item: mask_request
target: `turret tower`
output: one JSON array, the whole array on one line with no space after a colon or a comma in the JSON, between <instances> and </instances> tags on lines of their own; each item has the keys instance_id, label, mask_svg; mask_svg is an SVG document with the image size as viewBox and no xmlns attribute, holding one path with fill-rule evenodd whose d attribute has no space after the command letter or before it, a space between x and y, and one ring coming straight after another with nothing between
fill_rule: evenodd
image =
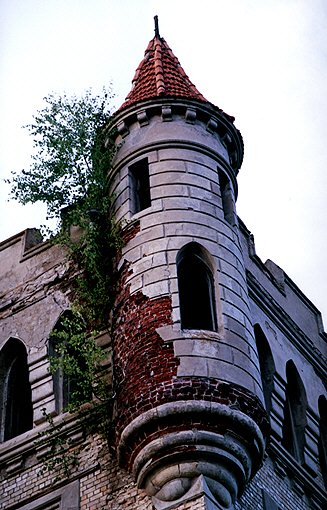
<instances>
[{"instance_id":1,"label":"turret tower","mask_svg":"<svg viewBox=\"0 0 327 510\"><path fill-rule=\"evenodd\" d=\"M260 465L264 454L268 424L264 408L257 350L250 315L244 264L240 243L235 203L237 195L237 174L243 159L242 137L234 125L234 119L206 100L191 82L166 42L160 35L156 19L155 33L134 76L132 90L114 117L118 149L110 179L115 199L115 215L124 227L124 245L119 263L120 285L113 317L113 343L117 398L115 432L120 464L134 474L138 486L152 496L155 509L176 508L185 501L204 493L209 508L230 509Z\"/></svg>"}]
</instances>

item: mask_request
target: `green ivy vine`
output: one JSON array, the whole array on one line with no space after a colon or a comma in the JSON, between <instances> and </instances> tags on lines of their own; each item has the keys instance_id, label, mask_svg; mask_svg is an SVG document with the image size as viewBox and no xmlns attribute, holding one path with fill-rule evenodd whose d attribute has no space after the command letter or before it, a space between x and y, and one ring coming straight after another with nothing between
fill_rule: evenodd
<instances>
[{"instance_id":1,"label":"green ivy vine","mask_svg":"<svg viewBox=\"0 0 327 510\"><path fill-rule=\"evenodd\" d=\"M96 336L107 329L114 296L115 282L114 257L121 244L119 226L115 223L112 212L113 197L109 194L108 175L115 152L115 145L105 129L110 120L110 103L112 93L103 89L102 94L94 95L89 89L82 97L52 94L44 98L45 107L37 112L32 123L25 126L34 139L34 151L29 168L13 174L9 181L11 185L11 197L22 204L42 202L47 206L47 225L43 225L42 230L52 243L56 243L65 247L73 268L73 280L68 282L71 288L72 299L70 316L63 319L60 328L53 332L56 337L56 353L50 358L50 370L54 374L58 371L75 382L67 411L78 412L89 427L91 422L101 428L107 420L112 392L102 372L102 365L106 353L97 345ZM68 466L75 466L75 458L66 457L70 446L66 436L59 433L52 416L44 413L50 427L41 440L51 443L50 456L45 461L45 470L60 472L67 476ZM90 401L93 410L83 414L80 406ZM69 460L67 467L63 459Z\"/></svg>"}]
</instances>

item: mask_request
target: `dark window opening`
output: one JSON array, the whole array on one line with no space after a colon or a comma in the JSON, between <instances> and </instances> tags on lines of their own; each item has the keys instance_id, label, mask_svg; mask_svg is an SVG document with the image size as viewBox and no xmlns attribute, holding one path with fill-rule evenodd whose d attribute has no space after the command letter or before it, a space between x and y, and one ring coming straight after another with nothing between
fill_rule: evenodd
<instances>
[{"instance_id":1,"label":"dark window opening","mask_svg":"<svg viewBox=\"0 0 327 510\"><path fill-rule=\"evenodd\" d=\"M56 412L59 413L64 411L68 407L71 402L71 379L68 375L64 373L63 369L60 366L56 371L52 373L53 388L55 399ZM60 344L59 340L55 335L55 330L53 334L49 341L49 352L50 360L54 358L61 358L59 343Z\"/></svg>"},{"instance_id":2,"label":"dark window opening","mask_svg":"<svg viewBox=\"0 0 327 510\"><path fill-rule=\"evenodd\" d=\"M283 436L282 441L283 446L287 449L292 456L302 464L304 463L305 429L307 421L306 418L307 400L304 386L296 368L292 361L288 361L286 365L286 376L287 380L286 391L286 399L284 409Z\"/></svg>"},{"instance_id":3,"label":"dark window opening","mask_svg":"<svg viewBox=\"0 0 327 510\"><path fill-rule=\"evenodd\" d=\"M150 184L149 177L149 172L148 159L146 158L137 162L129 167L129 172L131 195L131 208L132 214L139 212L151 206Z\"/></svg>"},{"instance_id":4,"label":"dark window opening","mask_svg":"<svg viewBox=\"0 0 327 510\"><path fill-rule=\"evenodd\" d=\"M274 387L274 379L275 367L273 358L269 344L260 326L257 323L254 327L254 331L257 348L258 353L261 377L266 408L268 415L270 414L272 406L272 395Z\"/></svg>"},{"instance_id":5,"label":"dark window opening","mask_svg":"<svg viewBox=\"0 0 327 510\"><path fill-rule=\"evenodd\" d=\"M319 441L318 443L319 459L322 475L326 489L327 487L327 401L325 397L321 395L318 400L319 416Z\"/></svg>"},{"instance_id":6,"label":"dark window opening","mask_svg":"<svg viewBox=\"0 0 327 510\"><path fill-rule=\"evenodd\" d=\"M26 349L22 342L16 339L10 339L3 348L0 354L0 398L1 410L0 437L1 441L5 441L17 436L33 428L33 413L31 389L29 378Z\"/></svg>"},{"instance_id":7,"label":"dark window opening","mask_svg":"<svg viewBox=\"0 0 327 510\"><path fill-rule=\"evenodd\" d=\"M179 252L177 259L177 272L179 293L181 324L181 329L203 329L216 331L217 327L214 292L214 284L212 272L205 259L204 250L196 243L190 243Z\"/></svg>"},{"instance_id":8,"label":"dark window opening","mask_svg":"<svg viewBox=\"0 0 327 510\"><path fill-rule=\"evenodd\" d=\"M218 169L218 175L222 204L223 209L224 217L228 223L232 225L236 225L236 216L234 204L234 196L230 181L228 177L222 170Z\"/></svg>"},{"instance_id":9,"label":"dark window opening","mask_svg":"<svg viewBox=\"0 0 327 510\"><path fill-rule=\"evenodd\" d=\"M70 404L81 404L90 400L92 396L91 388L88 390L86 381L81 381L79 376L74 377L74 374L70 372L73 366L77 367L78 372L87 374L86 360L78 350L72 346L64 343L61 333L64 332L64 337L68 334L73 334L71 330L71 324L74 319L71 312L67 311L60 317L51 334L49 341L49 348L50 366L53 359L55 363L58 361L58 368L52 374L53 384L53 388L55 399L57 413L63 412L67 410ZM70 359L69 373L64 361Z\"/></svg>"}]
</instances>

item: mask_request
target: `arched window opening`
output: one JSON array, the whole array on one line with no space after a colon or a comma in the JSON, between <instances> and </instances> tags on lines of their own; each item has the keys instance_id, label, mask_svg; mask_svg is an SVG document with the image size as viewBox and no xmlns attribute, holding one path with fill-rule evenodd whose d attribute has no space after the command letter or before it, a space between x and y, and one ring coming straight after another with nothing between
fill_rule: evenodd
<instances>
[{"instance_id":1,"label":"arched window opening","mask_svg":"<svg viewBox=\"0 0 327 510\"><path fill-rule=\"evenodd\" d=\"M307 422L306 416L307 404L307 400L304 386L296 368L292 361L288 361L286 365L286 377L287 381L286 390L286 398L284 410L283 435L282 444L302 465L304 463L305 429Z\"/></svg>"},{"instance_id":2,"label":"arched window opening","mask_svg":"<svg viewBox=\"0 0 327 510\"><path fill-rule=\"evenodd\" d=\"M1 442L6 441L19 435L33 428L33 412L32 401L26 350L22 342L16 339L10 339L5 345L0 353L0 400L1 409L0 432L0 438Z\"/></svg>"},{"instance_id":3,"label":"arched window opening","mask_svg":"<svg viewBox=\"0 0 327 510\"><path fill-rule=\"evenodd\" d=\"M202 329L216 331L217 327L215 298L214 295L214 283L212 271L205 251L201 246L196 243L190 243L180 250L177 257L177 272L179 293L181 324L181 329Z\"/></svg>"},{"instance_id":4,"label":"arched window opening","mask_svg":"<svg viewBox=\"0 0 327 510\"><path fill-rule=\"evenodd\" d=\"M254 327L254 331L258 354L261 376L263 391L267 413L270 414L272 406L272 395L274 387L274 380L275 366L273 358L269 344L260 326L257 323Z\"/></svg>"},{"instance_id":5,"label":"arched window opening","mask_svg":"<svg viewBox=\"0 0 327 510\"><path fill-rule=\"evenodd\" d=\"M53 388L55 399L56 413L64 412L62 411L67 408L70 402L71 389L70 388L71 384L70 377L63 371L62 367L58 367L52 374ZM57 330L58 331L56 326L49 340L49 353L50 361L57 359L61 357L59 346L60 341L56 334ZM59 324L58 328L60 328Z\"/></svg>"},{"instance_id":6,"label":"arched window opening","mask_svg":"<svg viewBox=\"0 0 327 510\"><path fill-rule=\"evenodd\" d=\"M319 441L318 445L319 453L319 458L321 470L326 489L327 487L327 401L325 397L321 395L318 400L319 416Z\"/></svg>"},{"instance_id":7,"label":"arched window opening","mask_svg":"<svg viewBox=\"0 0 327 510\"><path fill-rule=\"evenodd\" d=\"M86 373L86 361L78 347L72 342L67 341L67 338L72 338L78 330L74 327L74 323L77 318L73 316L72 312L67 310L60 317L52 331L49 340L49 349L48 349L53 382L53 388L55 399L57 413L66 411L71 404L80 404L91 399L91 388L88 390L86 381L80 379L79 373Z\"/></svg>"}]
</instances>

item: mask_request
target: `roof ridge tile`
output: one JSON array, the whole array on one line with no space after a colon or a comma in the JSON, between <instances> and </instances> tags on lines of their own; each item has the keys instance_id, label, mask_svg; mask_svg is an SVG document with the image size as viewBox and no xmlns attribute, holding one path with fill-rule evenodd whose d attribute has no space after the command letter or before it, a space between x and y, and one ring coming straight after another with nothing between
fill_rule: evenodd
<instances>
[{"instance_id":1,"label":"roof ridge tile","mask_svg":"<svg viewBox=\"0 0 327 510\"><path fill-rule=\"evenodd\" d=\"M157 97L178 97L198 100L202 102L208 102L191 81L185 72L179 61L170 48L164 38L156 35L149 43L145 51L144 57L137 68L132 81L133 86L125 101L121 106L119 110L144 100L151 99Z\"/></svg>"}]
</instances>

